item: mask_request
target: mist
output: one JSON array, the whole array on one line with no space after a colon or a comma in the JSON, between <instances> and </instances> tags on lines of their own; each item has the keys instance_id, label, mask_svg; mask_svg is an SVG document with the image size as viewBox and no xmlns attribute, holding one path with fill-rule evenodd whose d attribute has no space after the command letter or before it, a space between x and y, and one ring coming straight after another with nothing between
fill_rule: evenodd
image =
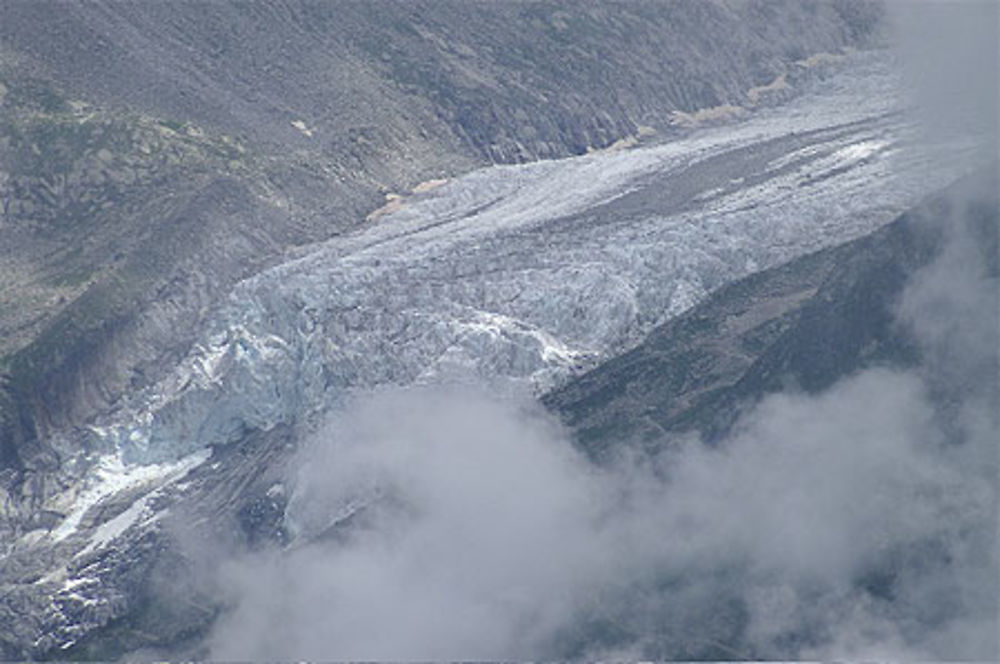
<instances>
[{"instance_id":1,"label":"mist","mask_svg":"<svg viewBox=\"0 0 1000 664\"><path fill-rule=\"evenodd\" d=\"M932 142L959 134L979 137L983 147L997 155L998 102L1000 93L1000 6L990 0L891 0L887 2L890 34L894 51L901 66L905 91L922 134L922 140Z\"/></svg>"},{"instance_id":2,"label":"mist","mask_svg":"<svg viewBox=\"0 0 1000 664\"><path fill-rule=\"evenodd\" d=\"M677 441L655 459L623 451L613 463L595 467L572 445L570 435L529 399L502 399L464 387L394 388L358 396L336 412L299 454L287 518L299 546L228 562L221 579L232 607L211 636L212 658L457 659L593 658L722 659L994 659L998 657L998 480L996 388L996 253L974 237L966 202L955 200L939 257L914 275L896 305L898 324L916 339L925 359L912 370L874 368L847 377L822 394L784 393L765 398L718 446L704 446L695 436Z\"/></svg>"},{"instance_id":3,"label":"mist","mask_svg":"<svg viewBox=\"0 0 1000 664\"><path fill-rule=\"evenodd\" d=\"M957 447L937 425L924 382L913 374L874 369L844 381L821 396L778 395L764 401L724 446L710 449L691 439L683 449L650 463L627 458L608 468L591 467L570 445L566 434L533 407L451 390L393 390L363 398L335 416L302 453L288 518L304 545L284 554L263 554L228 563L221 578L236 609L222 620L212 637L212 658L475 659L550 657L798 657L984 658L996 655L996 466L981 463L995 454L996 428L975 431Z\"/></svg>"},{"instance_id":4,"label":"mist","mask_svg":"<svg viewBox=\"0 0 1000 664\"><path fill-rule=\"evenodd\" d=\"M923 356L918 368L879 367L847 376L820 395L791 392L765 397L717 446L707 447L695 436L674 440L660 456L646 457L625 449L608 466L595 466L572 444L571 435L529 398L500 397L464 386L389 388L351 397L303 445L293 465L287 520L294 541L287 550L243 555L225 562L218 578L229 607L208 639L212 659L535 659L582 658L731 659L999 659L997 594L1000 590L997 401L998 296L995 236L965 222L976 201L955 199L939 220L945 240L937 259L914 275L894 308L899 327L914 339ZM997 6L992 3L895 3L889 5L895 38L925 141L958 131L980 137L987 150L996 145Z\"/></svg>"},{"instance_id":5,"label":"mist","mask_svg":"<svg viewBox=\"0 0 1000 664\"><path fill-rule=\"evenodd\" d=\"M218 631L213 658L333 657L338 659L485 658L528 656L550 631L565 622L589 584L586 576L612 563L611 551L595 543L602 501L601 483L555 427L537 412L454 391L389 391L352 403L321 432L304 453L288 517L299 538L322 538L284 557L266 557L229 570L243 592L237 612ZM355 519L345 537L321 536L354 514Z\"/></svg>"}]
</instances>

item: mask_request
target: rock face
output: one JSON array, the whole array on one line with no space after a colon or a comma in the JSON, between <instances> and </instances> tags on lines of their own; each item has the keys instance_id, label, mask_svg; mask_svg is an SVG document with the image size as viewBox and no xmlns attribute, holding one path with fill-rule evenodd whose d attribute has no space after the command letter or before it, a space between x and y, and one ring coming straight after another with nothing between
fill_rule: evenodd
<instances>
[{"instance_id":1,"label":"rock face","mask_svg":"<svg viewBox=\"0 0 1000 664\"><path fill-rule=\"evenodd\" d=\"M110 2L54 8L43 3L7 3L1 37L9 47L38 62L76 93L287 145L319 144L339 158L377 156L369 166L395 153L448 138L492 160L515 161L577 154L635 133L638 124L664 125L673 112L752 102L747 90L768 84L811 54L861 45L871 38L880 10L875 4L841 1L809 4L650 2L561 4L541 2L473 5L463 2L273 2L192 4L171 6Z\"/></svg>"},{"instance_id":2,"label":"rock face","mask_svg":"<svg viewBox=\"0 0 1000 664\"><path fill-rule=\"evenodd\" d=\"M829 3L664 3L582 4L567 8L545 3L193 3L3 3L0 25L0 195L4 240L0 268L5 285L0 308L0 446L7 487L23 483L30 473L59 463L47 441L54 432L80 425L130 392L153 383L186 351L207 311L236 282L280 260L287 249L330 237L359 224L386 191L404 191L422 180L465 171L475 165L578 154L653 129L669 135L681 111L687 117L705 107L761 105L787 96L815 70L812 53L865 45L876 37L879 9L873 4L840 0Z\"/></svg>"}]
</instances>

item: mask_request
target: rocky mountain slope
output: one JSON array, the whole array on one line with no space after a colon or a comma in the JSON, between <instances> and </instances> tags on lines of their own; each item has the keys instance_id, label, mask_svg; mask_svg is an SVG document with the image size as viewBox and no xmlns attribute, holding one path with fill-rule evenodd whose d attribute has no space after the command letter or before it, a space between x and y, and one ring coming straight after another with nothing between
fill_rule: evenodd
<instances>
[{"instance_id":1,"label":"rocky mountain slope","mask_svg":"<svg viewBox=\"0 0 1000 664\"><path fill-rule=\"evenodd\" d=\"M920 142L896 95L897 73L883 51L854 51L878 41L880 8L870 3L825 2L496 3L67 3L6 2L0 6L0 279L0 534L0 656L107 659L123 656L218 657L210 638L216 619L232 615L217 559L254 552L280 559L320 542L340 541L368 509L365 502L314 531L297 530L290 515L297 450L352 396L391 385L484 384L497 395L541 394L592 458L610 463L631 443L658 456L696 432L715 445L766 395L791 389L818 395L847 374L871 367L921 367L931 360L892 308L908 284L940 255L948 234L932 222L951 205L976 236L995 287L995 170L971 179L889 225L903 210L990 159L979 136L961 132ZM612 603L549 651L572 658L652 629ZM745 622L727 608L709 629L761 656L787 656L779 639L805 643L814 636L790 629L766 649L741 640ZM642 656L700 658L733 655L697 639L651 642ZM989 386L990 363L978 363L974 380L934 384L946 396ZM880 567L870 585L885 596L894 586Z\"/></svg>"},{"instance_id":2,"label":"rocky mountain slope","mask_svg":"<svg viewBox=\"0 0 1000 664\"><path fill-rule=\"evenodd\" d=\"M808 255L728 284L689 311L655 329L639 346L543 396L542 401L568 424L581 448L600 463L611 464L630 446L669 460L678 449L696 443L684 434L696 433L711 444L725 443L736 420L769 395L794 389L820 396L837 382L869 369L920 370L938 389L940 417L955 424L950 445L972 446L951 407L974 398L996 403L997 352L974 354L976 365L940 372L940 348L928 347L924 331L914 329L899 312L904 292L943 257L949 234L973 237L975 274L986 281L985 300L998 299L996 169L969 178L867 236ZM59 611L47 613L36 629L73 640L69 652L88 657L116 657L124 651L205 657L204 630L223 611L218 584L211 577L216 563L198 557L201 545L209 556L249 549L293 551L307 544L288 531L289 451L296 437L293 428L281 423L267 431L254 431L233 444L215 447L210 463L193 466L180 487L169 482L151 492L135 482L133 491L148 496L134 527L119 533L100 525L60 578ZM560 636L559 656L575 657L595 646L612 647L648 636L643 654L652 657L769 657L788 652L790 638L801 648L825 638L811 617L766 646L749 634L741 585L694 572L694 577L717 593L709 609L713 618L657 600L648 588L636 588L630 600L605 599L572 631ZM857 592L876 603L906 592L912 569L929 576L942 564L933 551L946 543L922 539L909 555L889 548L852 582ZM106 516L91 508L78 529L90 533L86 520L129 523L134 496L127 493L98 503ZM1000 335L996 317L979 307L975 312L988 340ZM319 538L344 539L360 513L334 525ZM166 530L151 527L160 511L176 514L179 521ZM681 581L667 587L673 594L687 592ZM173 473L202 461L188 457ZM940 224L947 217L961 220L955 228ZM178 531L191 540L178 550ZM7 559L10 567L31 549ZM645 607L640 613L628 608L638 602ZM23 560L24 572L37 568ZM948 624L944 614L933 625Z\"/></svg>"},{"instance_id":3,"label":"rocky mountain slope","mask_svg":"<svg viewBox=\"0 0 1000 664\"><path fill-rule=\"evenodd\" d=\"M949 233L968 233L982 253L986 303L997 301L998 229L997 173L995 166L942 191L871 235L791 261L721 288L704 303L653 330L641 344L542 398L576 433L579 443L596 459L617 452L605 447L629 443L654 449L687 432L697 432L709 444L726 436L735 422L767 395L793 389L809 394L821 393L841 378L874 367L905 369L929 362L911 328L899 321L899 308L904 289L919 271L941 255ZM988 390L996 390L997 355L987 352L981 365L962 377L961 382ZM996 312L978 311L989 339L1000 335ZM962 386L952 385L956 402ZM958 217L954 230L946 220Z\"/></svg>"},{"instance_id":4,"label":"rocky mountain slope","mask_svg":"<svg viewBox=\"0 0 1000 664\"><path fill-rule=\"evenodd\" d=\"M734 541L726 556L710 534L702 563L683 567L683 579L662 571L673 599L653 599L640 587L620 606L610 602L594 608L587 633L621 644L649 635L641 653L647 657L769 659L788 652L806 653L844 629L837 605L850 605L877 643L889 631L912 650L947 657L996 657L998 504L997 493L1000 374L1000 289L998 172L995 165L946 189L869 236L801 258L728 285L699 306L660 327L635 348L545 396L542 401L569 425L581 450L604 465L634 456L662 460L661 471L682 485L674 500L720 501L731 510L721 515L702 505L682 506L676 524L694 547L730 513L753 515L759 494L781 519L773 530L767 522L753 522L752 542L770 541L793 554L781 558L782 574L811 557L801 547L819 532L834 542L851 506L858 506L861 521L890 518L869 542L864 528L846 531L861 559L839 584L821 575L806 582L785 580L784 592L801 593L793 620L772 617L789 598L757 605L756 584L773 592L773 577L755 578L768 559ZM908 452L896 449L887 458L900 474L878 468L898 431L881 418L902 418ZM966 489L977 495L955 511L932 496L958 498ZM704 454L708 459L706 487L690 480ZM921 387L914 405L901 398L909 380ZM930 474L915 469L913 450L933 464ZM957 470L952 489L938 495L943 477ZM630 601L647 602L642 615L630 608ZM943 602L954 607L948 613L929 609ZM853 634L834 649L850 650ZM920 524L912 533L902 524ZM826 606L811 616L810 606Z\"/></svg>"},{"instance_id":5,"label":"rocky mountain slope","mask_svg":"<svg viewBox=\"0 0 1000 664\"><path fill-rule=\"evenodd\" d=\"M477 5L462 3L45 3L11 0L0 5L0 94L3 110L0 154L3 219L0 438L7 488L24 483L24 472L59 464L44 441L55 431L79 426L127 393L154 383L194 340L191 335L218 297L239 280L281 259L287 249L330 237L360 224L388 192L404 192L421 181L466 171L474 165L577 154L652 130L668 134L706 108L720 107L724 115L786 96L825 59L813 55L864 45L872 39L880 9L867 3L648 3L559 5L540 3Z\"/></svg>"},{"instance_id":6,"label":"rocky mountain slope","mask_svg":"<svg viewBox=\"0 0 1000 664\"><path fill-rule=\"evenodd\" d=\"M218 589L200 575L188 541L208 537L213 551L294 546L284 517L291 481L284 469L299 442L329 410L357 391L381 385L487 380L497 391L544 388L630 344L733 278L878 227L951 174L970 146L950 142L930 151L909 142L907 123L871 90L886 90L885 70L877 55L817 84L815 91L744 123L706 130L665 143L547 163L484 169L410 197L366 227L313 247L312 252L243 281L195 334L198 340L161 383L131 392L117 408L92 420L90 428L49 438L66 462L24 487L21 501L8 503L12 549L5 559L7 626L16 652L68 652L101 659L152 646L173 650L200 639L220 608ZM808 259L825 269L796 268L788 283L809 284L832 269L833 260Z\"/></svg>"}]
</instances>

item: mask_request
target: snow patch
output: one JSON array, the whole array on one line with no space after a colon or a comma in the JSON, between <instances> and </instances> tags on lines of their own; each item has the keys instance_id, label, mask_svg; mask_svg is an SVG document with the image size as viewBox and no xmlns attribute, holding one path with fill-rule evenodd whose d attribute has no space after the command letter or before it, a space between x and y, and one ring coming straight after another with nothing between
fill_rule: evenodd
<instances>
[{"instance_id":1,"label":"snow patch","mask_svg":"<svg viewBox=\"0 0 1000 664\"><path fill-rule=\"evenodd\" d=\"M879 152L889 146L888 141L876 140L869 140L844 147L836 151L833 156L833 159L842 164L863 160Z\"/></svg>"},{"instance_id":2,"label":"snow patch","mask_svg":"<svg viewBox=\"0 0 1000 664\"><path fill-rule=\"evenodd\" d=\"M87 512L101 501L125 490L138 488L147 485L154 487L161 487L183 477L191 470L207 460L211 455L211 449L203 449L192 453L172 463L141 465L126 465L118 454L106 455L99 460L83 491L76 496L69 508L69 513L62 523L50 533L49 537L58 543L76 532L82 519ZM122 517L129 513L135 505L121 515L102 525L107 526L113 522L120 526L123 522ZM113 532L114 526L104 531L106 535ZM133 512L130 517L138 516ZM143 503L142 499L136 503Z\"/></svg>"},{"instance_id":3,"label":"snow patch","mask_svg":"<svg viewBox=\"0 0 1000 664\"><path fill-rule=\"evenodd\" d=\"M137 500L122 513L102 524L94 531L86 547L77 553L74 557L81 557L99 548L104 547L122 534L142 517L146 517L145 522L151 521L147 502L151 495L147 494ZM159 515L153 515L154 520Z\"/></svg>"},{"instance_id":4,"label":"snow patch","mask_svg":"<svg viewBox=\"0 0 1000 664\"><path fill-rule=\"evenodd\" d=\"M460 329L487 334L495 338L524 335L532 338L537 342L539 356L543 362L570 365L594 354L591 350L575 349L562 342L550 333L519 320L501 314L478 311L473 321L456 321L455 325Z\"/></svg>"},{"instance_id":5,"label":"snow patch","mask_svg":"<svg viewBox=\"0 0 1000 664\"><path fill-rule=\"evenodd\" d=\"M304 121L300 120L293 120L290 124L301 133L308 138L312 138L314 135L314 130L308 127Z\"/></svg>"}]
</instances>

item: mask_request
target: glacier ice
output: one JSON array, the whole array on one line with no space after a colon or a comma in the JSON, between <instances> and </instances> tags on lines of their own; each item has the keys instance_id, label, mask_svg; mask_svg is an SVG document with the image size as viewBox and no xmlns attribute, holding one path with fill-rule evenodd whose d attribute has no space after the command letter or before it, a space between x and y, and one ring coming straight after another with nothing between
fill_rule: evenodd
<instances>
[{"instance_id":1,"label":"glacier ice","mask_svg":"<svg viewBox=\"0 0 1000 664\"><path fill-rule=\"evenodd\" d=\"M234 441L247 429L306 422L354 390L382 385L473 380L498 390L545 389L573 372L634 343L654 325L689 308L727 282L808 252L865 234L896 216L925 192L950 181L975 143L958 139L932 146L911 141L912 128L899 110L891 71L877 55L858 55L854 67L824 81L786 106L763 110L739 124L693 131L672 141L626 150L523 165L489 167L408 196L402 206L352 233L329 240L302 257L260 273L236 286L182 363L162 382L130 397L125 405L92 428L97 441L132 462L149 463L173 459L206 446Z\"/></svg>"}]
</instances>

